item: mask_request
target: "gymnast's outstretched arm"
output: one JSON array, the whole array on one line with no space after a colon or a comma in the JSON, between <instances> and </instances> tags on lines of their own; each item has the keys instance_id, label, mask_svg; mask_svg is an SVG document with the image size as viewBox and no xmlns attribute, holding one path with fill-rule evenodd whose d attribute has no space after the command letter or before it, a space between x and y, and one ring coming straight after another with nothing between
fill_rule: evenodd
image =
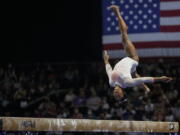
<instances>
[{"instance_id":1,"label":"gymnast's outstretched arm","mask_svg":"<svg viewBox=\"0 0 180 135\"><path fill-rule=\"evenodd\" d=\"M107 51L104 51L103 57L105 65L107 76L108 74L109 79L110 79L112 72L112 68L109 62L109 54L108 56Z\"/></svg>"}]
</instances>

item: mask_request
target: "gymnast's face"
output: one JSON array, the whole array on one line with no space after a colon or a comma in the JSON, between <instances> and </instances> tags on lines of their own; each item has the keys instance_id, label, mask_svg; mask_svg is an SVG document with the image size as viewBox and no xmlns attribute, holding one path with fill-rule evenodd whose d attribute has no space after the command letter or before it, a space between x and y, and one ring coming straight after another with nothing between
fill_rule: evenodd
<instances>
[{"instance_id":1,"label":"gymnast's face","mask_svg":"<svg viewBox=\"0 0 180 135\"><path fill-rule=\"evenodd\" d=\"M113 94L114 94L115 99L118 99L116 100L123 98L124 97L124 93L122 88L119 86L115 86Z\"/></svg>"}]
</instances>

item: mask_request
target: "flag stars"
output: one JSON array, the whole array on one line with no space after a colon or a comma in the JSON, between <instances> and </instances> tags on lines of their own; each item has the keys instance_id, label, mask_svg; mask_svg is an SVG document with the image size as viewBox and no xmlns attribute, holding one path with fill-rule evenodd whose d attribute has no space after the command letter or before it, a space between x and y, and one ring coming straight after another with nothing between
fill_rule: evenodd
<instances>
[{"instance_id":1,"label":"flag stars","mask_svg":"<svg viewBox=\"0 0 180 135\"><path fill-rule=\"evenodd\" d=\"M128 14L133 15L133 11L132 10L128 12L130 13Z\"/></svg>"},{"instance_id":2,"label":"flag stars","mask_svg":"<svg viewBox=\"0 0 180 135\"><path fill-rule=\"evenodd\" d=\"M108 27L107 30L109 33L111 31L111 27Z\"/></svg>"},{"instance_id":3,"label":"flag stars","mask_svg":"<svg viewBox=\"0 0 180 135\"><path fill-rule=\"evenodd\" d=\"M139 3L143 3L143 0L139 0Z\"/></svg>"},{"instance_id":4,"label":"flag stars","mask_svg":"<svg viewBox=\"0 0 180 135\"><path fill-rule=\"evenodd\" d=\"M147 29L147 25L143 25L143 29Z\"/></svg>"},{"instance_id":5,"label":"flag stars","mask_svg":"<svg viewBox=\"0 0 180 135\"><path fill-rule=\"evenodd\" d=\"M108 22L112 20L111 19L109 16L107 19Z\"/></svg>"},{"instance_id":6,"label":"flag stars","mask_svg":"<svg viewBox=\"0 0 180 135\"><path fill-rule=\"evenodd\" d=\"M112 6L113 5L117 3L115 1L111 1Z\"/></svg>"},{"instance_id":7,"label":"flag stars","mask_svg":"<svg viewBox=\"0 0 180 135\"><path fill-rule=\"evenodd\" d=\"M118 26L115 28L117 32L118 30L119 32L119 27Z\"/></svg>"},{"instance_id":8,"label":"flag stars","mask_svg":"<svg viewBox=\"0 0 180 135\"><path fill-rule=\"evenodd\" d=\"M138 4L136 4L135 3L134 8L138 8Z\"/></svg>"},{"instance_id":9,"label":"flag stars","mask_svg":"<svg viewBox=\"0 0 180 135\"><path fill-rule=\"evenodd\" d=\"M124 0L120 0L120 3L123 4L124 2Z\"/></svg>"},{"instance_id":10,"label":"flag stars","mask_svg":"<svg viewBox=\"0 0 180 135\"><path fill-rule=\"evenodd\" d=\"M148 4L144 4L143 7L146 8L148 7Z\"/></svg>"},{"instance_id":11,"label":"flag stars","mask_svg":"<svg viewBox=\"0 0 180 135\"><path fill-rule=\"evenodd\" d=\"M154 23L152 27L155 29L157 28L157 25L155 24Z\"/></svg>"},{"instance_id":12,"label":"flag stars","mask_svg":"<svg viewBox=\"0 0 180 135\"><path fill-rule=\"evenodd\" d=\"M143 24L143 21L141 20L138 21L139 24Z\"/></svg>"},{"instance_id":13,"label":"flag stars","mask_svg":"<svg viewBox=\"0 0 180 135\"><path fill-rule=\"evenodd\" d=\"M153 14L153 17L154 19L158 17L157 16L156 14Z\"/></svg>"},{"instance_id":14,"label":"flag stars","mask_svg":"<svg viewBox=\"0 0 180 135\"><path fill-rule=\"evenodd\" d=\"M153 7L156 8L157 6L156 2L154 5L153 3Z\"/></svg>"},{"instance_id":15,"label":"flag stars","mask_svg":"<svg viewBox=\"0 0 180 135\"><path fill-rule=\"evenodd\" d=\"M118 21L118 17L115 17L115 20Z\"/></svg>"},{"instance_id":16,"label":"flag stars","mask_svg":"<svg viewBox=\"0 0 180 135\"><path fill-rule=\"evenodd\" d=\"M149 19L148 22L150 25L152 22L152 20Z\"/></svg>"},{"instance_id":17,"label":"flag stars","mask_svg":"<svg viewBox=\"0 0 180 135\"><path fill-rule=\"evenodd\" d=\"M146 15L147 14L143 15L143 19L147 19L149 17Z\"/></svg>"},{"instance_id":18,"label":"flag stars","mask_svg":"<svg viewBox=\"0 0 180 135\"><path fill-rule=\"evenodd\" d=\"M129 26L130 27L129 32L131 33L138 32L136 33L143 32L147 32L156 31L159 26L159 22L158 17L159 19L159 14L156 14L155 9L156 11L158 7L159 9L159 2L158 4L157 0L107 0L109 5L119 5L119 3L122 7L121 15ZM105 20L107 25L104 29L107 33L112 33L114 34L119 32L118 18L112 10L109 10Z\"/></svg>"},{"instance_id":19,"label":"flag stars","mask_svg":"<svg viewBox=\"0 0 180 135\"><path fill-rule=\"evenodd\" d=\"M115 26L115 22L114 21L110 24L113 26Z\"/></svg>"},{"instance_id":20,"label":"flag stars","mask_svg":"<svg viewBox=\"0 0 180 135\"><path fill-rule=\"evenodd\" d=\"M153 2L151 1L153 0L148 0L149 3Z\"/></svg>"},{"instance_id":21,"label":"flag stars","mask_svg":"<svg viewBox=\"0 0 180 135\"><path fill-rule=\"evenodd\" d=\"M130 18L127 16L125 16L125 20L128 20Z\"/></svg>"},{"instance_id":22,"label":"flag stars","mask_svg":"<svg viewBox=\"0 0 180 135\"><path fill-rule=\"evenodd\" d=\"M111 12L111 16L115 16L115 13L113 12Z\"/></svg>"},{"instance_id":23,"label":"flag stars","mask_svg":"<svg viewBox=\"0 0 180 135\"><path fill-rule=\"evenodd\" d=\"M141 15L143 13L142 10L139 10L138 13L139 14Z\"/></svg>"},{"instance_id":24,"label":"flag stars","mask_svg":"<svg viewBox=\"0 0 180 135\"><path fill-rule=\"evenodd\" d=\"M135 29L138 29L138 26L136 25L135 24L133 28Z\"/></svg>"},{"instance_id":25,"label":"flag stars","mask_svg":"<svg viewBox=\"0 0 180 135\"><path fill-rule=\"evenodd\" d=\"M131 24L135 23L131 20L129 22L129 24L133 25Z\"/></svg>"},{"instance_id":26,"label":"flag stars","mask_svg":"<svg viewBox=\"0 0 180 135\"><path fill-rule=\"evenodd\" d=\"M129 7L129 5L126 4L125 7L127 10Z\"/></svg>"},{"instance_id":27,"label":"flag stars","mask_svg":"<svg viewBox=\"0 0 180 135\"><path fill-rule=\"evenodd\" d=\"M150 14L152 14L152 10L149 9L148 12Z\"/></svg>"},{"instance_id":28,"label":"flag stars","mask_svg":"<svg viewBox=\"0 0 180 135\"><path fill-rule=\"evenodd\" d=\"M131 3L132 3L135 1L133 0L128 1Z\"/></svg>"},{"instance_id":29,"label":"flag stars","mask_svg":"<svg viewBox=\"0 0 180 135\"><path fill-rule=\"evenodd\" d=\"M133 17L136 21L138 18L138 16L136 15Z\"/></svg>"}]
</instances>

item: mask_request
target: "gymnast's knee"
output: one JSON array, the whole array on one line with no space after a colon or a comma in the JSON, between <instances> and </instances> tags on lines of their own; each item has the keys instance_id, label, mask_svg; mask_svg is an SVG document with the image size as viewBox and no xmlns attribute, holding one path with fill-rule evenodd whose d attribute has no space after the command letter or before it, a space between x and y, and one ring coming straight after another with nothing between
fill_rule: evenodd
<instances>
[{"instance_id":1,"label":"gymnast's knee","mask_svg":"<svg viewBox=\"0 0 180 135\"><path fill-rule=\"evenodd\" d=\"M128 34L123 32L121 36L122 36L122 41L123 45L127 45L128 43L129 37L128 39Z\"/></svg>"},{"instance_id":2,"label":"gymnast's knee","mask_svg":"<svg viewBox=\"0 0 180 135\"><path fill-rule=\"evenodd\" d=\"M133 56L132 55L132 59L133 59L138 62L139 62L139 56L137 55Z\"/></svg>"}]
</instances>

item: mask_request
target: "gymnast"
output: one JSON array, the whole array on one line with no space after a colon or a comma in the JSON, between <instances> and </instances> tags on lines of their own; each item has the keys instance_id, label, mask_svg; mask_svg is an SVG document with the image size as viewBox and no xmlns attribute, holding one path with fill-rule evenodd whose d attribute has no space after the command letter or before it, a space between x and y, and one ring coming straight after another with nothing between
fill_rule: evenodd
<instances>
[{"instance_id":1,"label":"gymnast","mask_svg":"<svg viewBox=\"0 0 180 135\"><path fill-rule=\"evenodd\" d=\"M127 100L125 94L124 88L137 86L141 85L144 89L147 92L151 91L145 83L165 82L166 83L170 82L172 79L173 78L164 76L158 77L140 77L136 71L136 67L138 66L139 61L139 57L136 51L135 47L128 37L128 32L127 34L128 28L125 22L122 17L118 6L114 5L107 7L112 10L113 10L118 18L119 26L121 33L123 47L126 53L127 57L124 58L119 61L114 67L114 69L113 70L109 62L109 56L107 53L107 51L104 51L104 61L106 69L106 73L107 73L109 79L109 83L111 87L114 87L114 94L115 98L121 102L123 102ZM136 78L132 78L132 75L136 76L134 77Z\"/></svg>"}]
</instances>

